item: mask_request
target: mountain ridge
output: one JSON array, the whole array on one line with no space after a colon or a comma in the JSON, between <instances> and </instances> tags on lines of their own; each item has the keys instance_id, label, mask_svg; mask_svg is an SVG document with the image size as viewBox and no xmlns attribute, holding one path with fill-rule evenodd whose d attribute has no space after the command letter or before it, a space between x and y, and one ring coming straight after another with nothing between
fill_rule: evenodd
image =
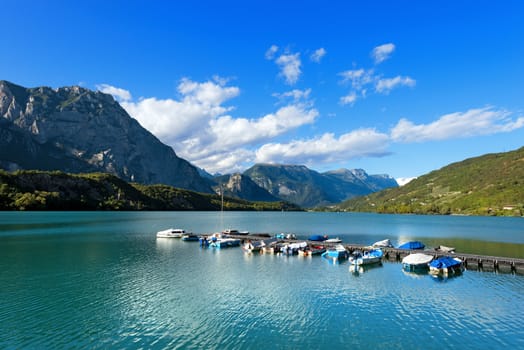
<instances>
[{"instance_id":1,"label":"mountain ridge","mask_svg":"<svg viewBox=\"0 0 524 350\"><path fill-rule=\"evenodd\" d=\"M453 163L419 177L401 187L389 189L346 201L336 206L337 210L377 212L382 213L441 214L470 215L511 215L520 216L524 215L524 146L514 151L487 154Z\"/></svg>"}]
</instances>

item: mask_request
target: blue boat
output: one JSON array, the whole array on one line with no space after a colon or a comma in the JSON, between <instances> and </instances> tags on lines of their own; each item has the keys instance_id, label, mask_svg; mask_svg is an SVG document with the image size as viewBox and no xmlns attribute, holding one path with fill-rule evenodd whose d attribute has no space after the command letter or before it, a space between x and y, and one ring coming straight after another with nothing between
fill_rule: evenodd
<instances>
[{"instance_id":1,"label":"blue boat","mask_svg":"<svg viewBox=\"0 0 524 350\"><path fill-rule=\"evenodd\" d=\"M397 248L400 249L419 250L421 250L425 248L425 246L422 242L418 241L411 241L409 242L404 243Z\"/></svg>"},{"instance_id":2,"label":"blue boat","mask_svg":"<svg viewBox=\"0 0 524 350\"><path fill-rule=\"evenodd\" d=\"M335 263L339 261L340 260L346 259L349 257L349 253L343 245L339 244L338 244L333 248L331 248L327 250L321 255L322 257Z\"/></svg>"},{"instance_id":3,"label":"blue boat","mask_svg":"<svg viewBox=\"0 0 524 350\"><path fill-rule=\"evenodd\" d=\"M362 252L358 251L353 253L349 258L350 263L353 265L367 265L381 262L381 260L383 256L383 251L380 249L373 249L368 251Z\"/></svg>"},{"instance_id":4,"label":"blue boat","mask_svg":"<svg viewBox=\"0 0 524 350\"><path fill-rule=\"evenodd\" d=\"M446 276L450 274L456 274L461 273L464 269L463 263L460 259L448 256L444 256L430 262L429 265L429 272L434 275L444 275Z\"/></svg>"},{"instance_id":5,"label":"blue boat","mask_svg":"<svg viewBox=\"0 0 524 350\"><path fill-rule=\"evenodd\" d=\"M327 238L328 237L324 235L320 235L316 234L317 235L312 235L307 239L310 241L319 241L321 242L326 240Z\"/></svg>"}]
</instances>

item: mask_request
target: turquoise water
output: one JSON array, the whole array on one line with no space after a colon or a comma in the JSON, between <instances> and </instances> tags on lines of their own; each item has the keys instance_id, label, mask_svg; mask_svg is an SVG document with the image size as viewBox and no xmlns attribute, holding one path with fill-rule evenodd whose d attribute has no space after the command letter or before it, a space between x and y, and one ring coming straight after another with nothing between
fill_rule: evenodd
<instances>
[{"instance_id":1,"label":"turquoise water","mask_svg":"<svg viewBox=\"0 0 524 350\"><path fill-rule=\"evenodd\" d=\"M142 213L93 212L85 213L21 213L1 212L0 220L0 349L36 348L51 349L63 348L98 349L116 348L179 349L250 349L264 347L283 349L364 348L442 349L447 348L495 349L503 347L524 348L524 331L521 326L524 313L524 276L472 271L445 280L404 273L398 263L387 263L353 274L347 264L333 265L319 258L288 257L272 255L247 255L238 248L220 250L200 249L198 243L155 238L155 231L170 227L179 227L199 233L230 227L255 232L293 232L300 236L318 233L337 235L349 243L368 243L388 237L395 243L412 238L442 242L453 240L469 243L514 246L519 254L524 242L524 220L512 218L435 217L332 213L189 213L182 212Z\"/></svg>"}]
</instances>

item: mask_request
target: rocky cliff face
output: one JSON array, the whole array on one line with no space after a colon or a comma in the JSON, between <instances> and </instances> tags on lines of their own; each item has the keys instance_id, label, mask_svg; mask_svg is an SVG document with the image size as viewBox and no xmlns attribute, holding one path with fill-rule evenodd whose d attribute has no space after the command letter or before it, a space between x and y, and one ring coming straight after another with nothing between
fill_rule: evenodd
<instances>
[{"instance_id":1,"label":"rocky cliff face","mask_svg":"<svg viewBox=\"0 0 524 350\"><path fill-rule=\"evenodd\" d=\"M100 171L113 174L125 180L147 184L161 183L202 192L212 192L209 181L202 178L195 167L188 162L176 156L172 148L165 145L127 114L123 108L109 95L78 87L67 87L56 89L45 87L27 89L5 81L0 81L0 167L10 170L18 168L25 169L59 170L70 172Z\"/></svg>"},{"instance_id":2,"label":"rocky cliff face","mask_svg":"<svg viewBox=\"0 0 524 350\"><path fill-rule=\"evenodd\" d=\"M233 197L251 201L262 201L269 202L280 201L281 199L272 195L265 189L256 184L253 180L247 176L237 173L233 174L220 176L214 178L215 185L214 189L217 194L220 194L220 191L223 191L225 196Z\"/></svg>"},{"instance_id":3,"label":"rocky cliff face","mask_svg":"<svg viewBox=\"0 0 524 350\"><path fill-rule=\"evenodd\" d=\"M319 173L304 166L265 164L257 164L244 172L243 175L250 177L254 182L274 196L297 204L306 207L311 207L335 204L350 198L367 194L387 188L399 186L394 179L386 175L369 175L362 169L349 170L345 169L324 173Z\"/></svg>"}]
</instances>

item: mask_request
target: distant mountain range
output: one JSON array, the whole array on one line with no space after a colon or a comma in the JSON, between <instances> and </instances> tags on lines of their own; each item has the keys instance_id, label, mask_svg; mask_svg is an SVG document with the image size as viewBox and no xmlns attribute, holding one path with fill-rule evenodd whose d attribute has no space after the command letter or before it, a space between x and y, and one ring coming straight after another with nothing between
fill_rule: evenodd
<instances>
[{"instance_id":1,"label":"distant mountain range","mask_svg":"<svg viewBox=\"0 0 524 350\"><path fill-rule=\"evenodd\" d=\"M524 147L517 150L503 153L488 154L454 163L415 179L401 187L389 189L362 197L351 199L337 206L338 210L392 213L443 214L478 215L507 215L524 216Z\"/></svg>"},{"instance_id":2,"label":"distant mountain range","mask_svg":"<svg viewBox=\"0 0 524 350\"><path fill-rule=\"evenodd\" d=\"M110 95L78 87L66 87L55 89L47 87L25 88L6 81L0 81L0 168L10 171L22 169L55 170L71 173L105 172L116 176L128 182L147 184L162 184L205 193L220 193L252 201L289 201L304 207L331 205L355 196L366 194L386 188L398 186L395 180L386 175L369 175L363 170L341 170L319 173L302 166L258 164L242 173L213 177L176 155L174 150L161 142L134 119Z\"/></svg>"}]
</instances>

